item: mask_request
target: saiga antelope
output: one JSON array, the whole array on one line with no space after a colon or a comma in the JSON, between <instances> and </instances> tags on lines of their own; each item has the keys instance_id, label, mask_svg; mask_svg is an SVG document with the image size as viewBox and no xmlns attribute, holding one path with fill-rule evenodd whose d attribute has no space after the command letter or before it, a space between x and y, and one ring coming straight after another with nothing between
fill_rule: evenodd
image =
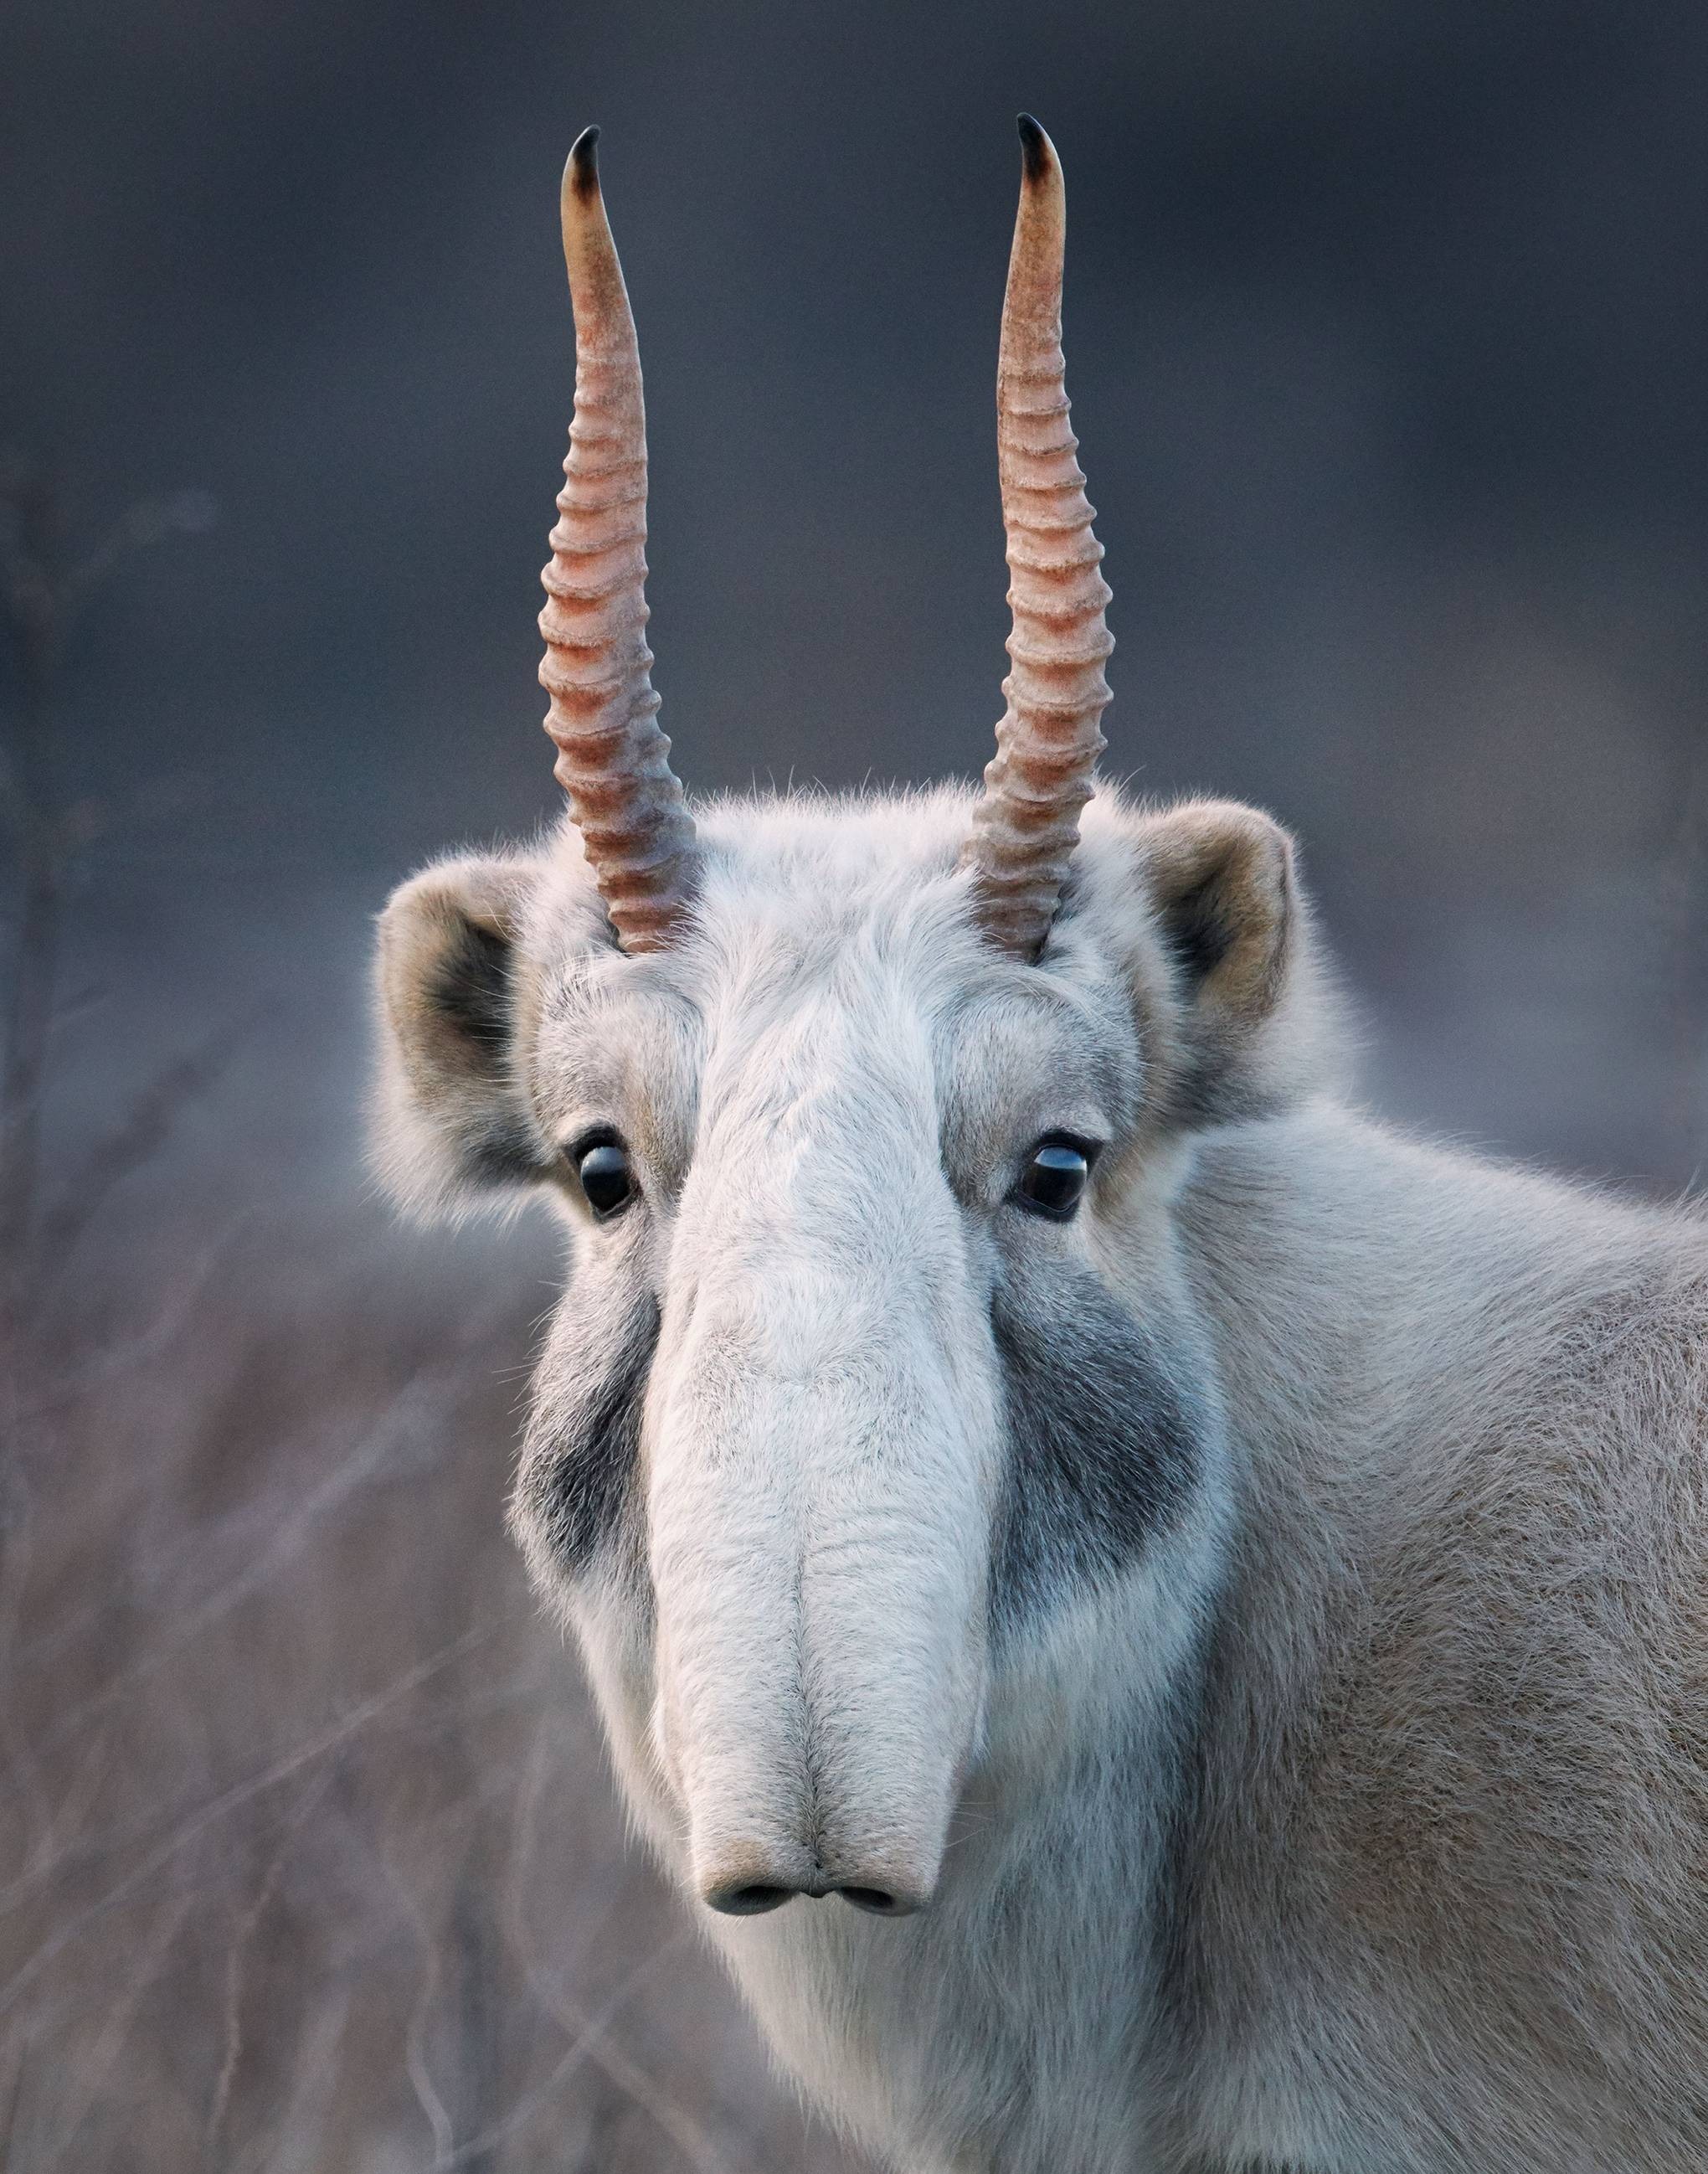
<instances>
[{"instance_id":1,"label":"saiga antelope","mask_svg":"<svg viewBox=\"0 0 1708 2174\"><path fill-rule=\"evenodd\" d=\"M1063 182L1048 138L1023 119L1024 178L1000 342L998 448L1014 612L1007 708L982 790L688 803L668 763L644 635L646 449L636 342L586 133L570 155L561 208L578 347L575 414L541 625L567 819L544 847L438 863L397 893L381 926L377 1158L397 1197L418 1209L544 1199L565 1226L569 1281L539 1363L511 1521L542 1593L578 1636L627 1799L789 2069L817 2103L889 2163L966 2174L1685 2174L1708 2166L1708 1236L1697 1213L1644 1209L1397 1136L1343 1099L1341 1026L1286 833L1264 814L1214 801L1145 808L1092 785L1111 639L1058 345Z\"/></svg>"}]
</instances>

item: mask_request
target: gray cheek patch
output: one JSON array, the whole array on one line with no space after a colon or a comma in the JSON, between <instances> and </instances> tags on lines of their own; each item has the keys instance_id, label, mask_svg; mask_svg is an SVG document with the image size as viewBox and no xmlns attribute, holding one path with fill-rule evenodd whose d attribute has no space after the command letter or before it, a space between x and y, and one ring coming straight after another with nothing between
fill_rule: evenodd
<instances>
[{"instance_id":1,"label":"gray cheek patch","mask_svg":"<svg viewBox=\"0 0 1708 2174\"><path fill-rule=\"evenodd\" d=\"M602 1370L572 1392L549 1395L537 1406L528 1429L520 1491L522 1512L544 1541L554 1565L571 1578L582 1573L623 1524L632 1501L645 1397L658 1339L659 1317L657 1306L648 1295Z\"/></svg>"},{"instance_id":2,"label":"gray cheek patch","mask_svg":"<svg viewBox=\"0 0 1708 2174\"><path fill-rule=\"evenodd\" d=\"M992 1306L992 1329L1003 1376L1008 1453L994 1534L991 1588L992 1627L998 1640L1073 1594L1110 1581L1138 1560L1153 1538L1184 1512L1203 1465L1207 1415L1154 1335L1124 1311L1094 1273L1085 1270L1064 1277L1053 1290L1051 1311L1040 1317L1000 1293Z\"/></svg>"}]
</instances>

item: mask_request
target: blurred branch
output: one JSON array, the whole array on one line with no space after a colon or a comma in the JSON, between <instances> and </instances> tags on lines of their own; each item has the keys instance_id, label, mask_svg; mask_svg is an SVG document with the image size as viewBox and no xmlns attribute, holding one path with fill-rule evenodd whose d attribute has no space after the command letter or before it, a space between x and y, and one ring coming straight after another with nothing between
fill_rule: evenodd
<instances>
[{"instance_id":1,"label":"blurred branch","mask_svg":"<svg viewBox=\"0 0 1708 2174\"><path fill-rule=\"evenodd\" d=\"M4 2118L0 2123L0 2167L14 2164L15 2149L19 2143L19 2113L23 2095L26 2062L24 2034L19 2031L15 2039L9 2088L7 2092Z\"/></svg>"},{"instance_id":2,"label":"blurred branch","mask_svg":"<svg viewBox=\"0 0 1708 2174\"><path fill-rule=\"evenodd\" d=\"M19 1399L15 1408L20 1417L35 1420L89 1395L168 1349L186 1325L219 1263L251 1219L245 1214L234 1218L205 1244L192 1261L176 1292L163 1303L147 1328L135 1335L105 1347L86 1366L62 1378L36 1398Z\"/></svg>"},{"instance_id":3,"label":"blurred branch","mask_svg":"<svg viewBox=\"0 0 1708 2174\"><path fill-rule=\"evenodd\" d=\"M152 1937L141 1948L138 1958L116 1997L89 2053L78 2064L71 2079L76 2096L75 2109L66 2119L58 2140L39 2162L40 2174L46 2174L62 2162L83 2129L121 2052L143 1997L156 1981L196 1899L187 1891L174 1898L162 1912Z\"/></svg>"},{"instance_id":4,"label":"blurred branch","mask_svg":"<svg viewBox=\"0 0 1708 2174\"><path fill-rule=\"evenodd\" d=\"M292 2168L322 2168L328 2163L319 2147L338 2074L336 2057L344 2035L353 1998L349 1982L341 1982L327 1992L310 2029L304 2034L288 2103L274 2130L275 2146L262 2160L260 2150L247 2152L236 2163L233 2174L244 2174L251 2165L276 2166L282 2160Z\"/></svg>"},{"instance_id":5,"label":"blurred branch","mask_svg":"<svg viewBox=\"0 0 1708 2174\"><path fill-rule=\"evenodd\" d=\"M595 2014L589 2014L548 1980L533 1955L522 1902L522 1877L532 1858L546 1771L543 1733L537 1736L518 1800L505 1899L508 1939L532 1995L567 2034L570 2042L549 2077L507 2116L502 2132L507 2133L557 2090L580 2061L589 2060L669 2138L696 2174L730 2174L728 2164L708 2132L679 2101L610 2038L607 2027L648 1972L683 1943L678 1933L640 1960ZM430 2174L446 2174L466 2163L466 2153L499 2137L474 2139L464 2150L437 2163Z\"/></svg>"},{"instance_id":6,"label":"blurred branch","mask_svg":"<svg viewBox=\"0 0 1708 2174\"><path fill-rule=\"evenodd\" d=\"M78 1168L73 1189L41 1219L37 1251L51 1274L62 1273L81 1238L117 1187L166 1146L184 1113L211 1090L225 1071L242 1039L241 1030L226 1024L208 1035L197 1047L172 1062L135 1096L121 1122L91 1149Z\"/></svg>"},{"instance_id":7,"label":"blurred branch","mask_svg":"<svg viewBox=\"0 0 1708 2174\"><path fill-rule=\"evenodd\" d=\"M243 2047L241 2021L244 1967L248 1951L306 1822L322 1802L332 1776L331 1767L314 1779L302 1793L279 1842L235 1928L227 1962L224 1997L224 2051L203 2131L203 2155L211 2169L218 2163L215 2156L228 2112Z\"/></svg>"},{"instance_id":8,"label":"blurred branch","mask_svg":"<svg viewBox=\"0 0 1708 2174\"><path fill-rule=\"evenodd\" d=\"M41 1112L60 949L64 885L69 857L88 831L91 811L83 804L62 805L51 776L55 703L70 630L84 605L127 558L175 534L203 533L215 521L214 502L204 491L182 491L138 501L120 515L85 553L72 550L64 491L51 469L14 454L0 458L0 625L16 653L21 701L0 739L0 813L12 835L19 870L17 912L0 1033L0 1273L4 1279L0 1356L13 1382L21 1365L23 1318L31 1284L28 1252L35 1220Z\"/></svg>"},{"instance_id":9,"label":"blurred branch","mask_svg":"<svg viewBox=\"0 0 1708 2174\"><path fill-rule=\"evenodd\" d=\"M424 1955L421 1973L405 2032L405 2067L413 2094L430 2131L435 2164L446 2159L454 2149L455 2132L451 2116L433 2079L425 2045L427 2022L441 1982L437 1945L414 1898L397 1883Z\"/></svg>"},{"instance_id":10,"label":"blurred branch","mask_svg":"<svg viewBox=\"0 0 1708 2174\"><path fill-rule=\"evenodd\" d=\"M116 1763L114 1716L105 1714L84 1744L69 1781L60 1792L39 1849L32 1854L30 1867L0 1898L0 1907L8 1906L41 1878L36 1867L44 1867L48 1876L61 1867L74 1862L81 1856L75 1840Z\"/></svg>"},{"instance_id":11,"label":"blurred branch","mask_svg":"<svg viewBox=\"0 0 1708 2174\"><path fill-rule=\"evenodd\" d=\"M0 1989L0 2016L8 2014L48 1965L98 1919L130 1899L148 1880L196 1841L207 1830L286 1779L349 1741L413 1692L491 1638L501 1625L490 1623L476 1627L426 1657L339 1718L244 1781L226 1788L186 1819L137 1865L102 1894L60 1924Z\"/></svg>"},{"instance_id":12,"label":"blurred branch","mask_svg":"<svg viewBox=\"0 0 1708 2174\"><path fill-rule=\"evenodd\" d=\"M298 1498L292 1484L281 1490L291 1504L289 1514L280 1518L277 1493L262 1497L248 1522L266 1539L266 1544L179 1620L170 1636L109 1679L96 1694L59 1714L46 1740L50 1744L60 1740L89 1714L104 1709L198 1638L295 1559L320 1522L386 1466L401 1441L408 1441L430 1415L466 1361L460 1348L408 1384L352 1454L336 1467L305 1497Z\"/></svg>"},{"instance_id":13,"label":"blurred branch","mask_svg":"<svg viewBox=\"0 0 1708 2174\"><path fill-rule=\"evenodd\" d=\"M39 1290L41 1261L33 1244L39 1177L41 1122L60 955L63 896L70 858L89 829L89 809L59 803L51 775L54 703L68 630L83 603L131 550L212 524L214 506L205 494L183 493L132 506L86 554L71 552L63 494L49 470L11 455L0 459L0 627L16 654L20 702L0 737L0 818L11 836L18 875L10 960L0 1001L0 1438L6 1447L0 1528L6 1544L0 1620L9 1620L22 1587L31 1523L30 1484L24 1452L27 1323ZM40 1824L41 1805L33 1760L8 1733L6 1755L14 1793Z\"/></svg>"},{"instance_id":14,"label":"blurred branch","mask_svg":"<svg viewBox=\"0 0 1708 2174\"><path fill-rule=\"evenodd\" d=\"M548 2012L568 2034L570 2041L546 2078L516 2101L503 2117L432 2165L428 2174L451 2174L494 2150L555 2096L577 2066L589 2061L676 2144L687 2163L700 2174L730 2174L729 2166L708 2133L684 2106L610 2036L607 2027L649 1974L685 1944L679 1934L662 1944L636 1963L597 2012L590 2015L560 1994L543 1988L534 1971L524 1964L532 1989Z\"/></svg>"}]
</instances>

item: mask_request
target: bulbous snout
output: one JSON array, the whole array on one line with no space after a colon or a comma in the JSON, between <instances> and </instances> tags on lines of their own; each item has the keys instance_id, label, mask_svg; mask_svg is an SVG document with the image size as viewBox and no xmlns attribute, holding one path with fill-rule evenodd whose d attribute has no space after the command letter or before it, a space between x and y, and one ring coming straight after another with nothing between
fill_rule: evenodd
<instances>
[{"instance_id":1,"label":"bulbous snout","mask_svg":"<svg viewBox=\"0 0 1708 2174\"><path fill-rule=\"evenodd\" d=\"M710 1908L728 1917L763 1915L795 1899L838 1899L873 1915L900 1918L927 1906L938 1884L947 1830L977 1720L980 1647L968 1635L965 1583L953 1576L912 1576L909 1594L878 1608L819 1573L811 1555L778 1550L765 1560L746 1555L740 1572L707 1575L704 1554L695 1580L665 1579L660 1595L662 1682L655 1728L684 1819L688 1883Z\"/></svg>"},{"instance_id":2,"label":"bulbous snout","mask_svg":"<svg viewBox=\"0 0 1708 2174\"><path fill-rule=\"evenodd\" d=\"M759 1916L797 1898L837 1898L871 1915L900 1918L927 1906L938 1884L946 1834L973 1719L960 1653L938 1624L908 1624L893 1642L874 1639L872 1625L829 1609L788 1563L774 1566L766 1597L788 1596L768 1626L770 1651L805 1658L764 1682L749 1676L736 1697L676 1665L667 1674L661 1719L666 1754L686 1815L689 1881L708 1906L727 1916ZM888 1667L923 1685L926 1728L873 1725L884 1700L878 1674ZM804 1584L805 1607L789 1606ZM851 1664L863 1647L866 1672Z\"/></svg>"},{"instance_id":3,"label":"bulbous snout","mask_svg":"<svg viewBox=\"0 0 1708 2174\"><path fill-rule=\"evenodd\" d=\"M688 1885L710 1908L728 1917L758 1916L798 1898L835 1898L876 1917L901 1917L926 1907L938 1885L949 1820L980 1730L984 1693L989 1484L959 1408L923 1356L874 1333L849 1338L845 1324L867 1325L852 1295L834 1316L842 1330L818 1365L781 1366L771 1334L707 1306L656 1437L649 1507L657 1673L653 1743L678 1807Z\"/></svg>"},{"instance_id":4,"label":"bulbous snout","mask_svg":"<svg viewBox=\"0 0 1708 2174\"><path fill-rule=\"evenodd\" d=\"M937 1155L930 1037L911 1040L886 1010L868 1034L828 1001L789 1011L730 1079L704 1084L702 1135L678 1212L648 1428L647 1529L655 1611L653 1747L674 1798L687 1885L723 1916L759 1916L799 1897L835 1898L880 1917L923 1909L938 1887L949 1820L981 1726L997 1416L987 1318L970 1282L959 1212Z\"/></svg>"}]
</instances>

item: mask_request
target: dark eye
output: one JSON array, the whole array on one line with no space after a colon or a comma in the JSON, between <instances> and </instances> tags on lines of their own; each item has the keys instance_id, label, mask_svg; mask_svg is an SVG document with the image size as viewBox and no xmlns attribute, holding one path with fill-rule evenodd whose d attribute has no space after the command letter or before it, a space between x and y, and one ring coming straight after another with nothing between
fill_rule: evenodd
<instances>
[{"instance_id":1,"label":"dark eye","mask_svg":"<svg viewBox=\"0 0 1708 2174\"><path fill-rule=\"evenodd\" d=\"M628 1150L619 1142L608 1137L594 1140L571 1150L581 1189L594 1214L602 1219L613 1215L630 1200L636 1188Z\"/></svg>"},{"instance_id":2,"label":"dark eye","mask_svg":"<svg viewBox=\"0 0 1708 2174\"><path fill-rule=\"evenodd\" d=\"M1021 1172L1013 1197L1018 1203L1032 1212L1062 1220L1071 1218L1078 1206L1089 1177L1092 1156L1080 1143L1062 1137L1046 1138L1034 1147Z\"/></svg>"}]
</instances>

